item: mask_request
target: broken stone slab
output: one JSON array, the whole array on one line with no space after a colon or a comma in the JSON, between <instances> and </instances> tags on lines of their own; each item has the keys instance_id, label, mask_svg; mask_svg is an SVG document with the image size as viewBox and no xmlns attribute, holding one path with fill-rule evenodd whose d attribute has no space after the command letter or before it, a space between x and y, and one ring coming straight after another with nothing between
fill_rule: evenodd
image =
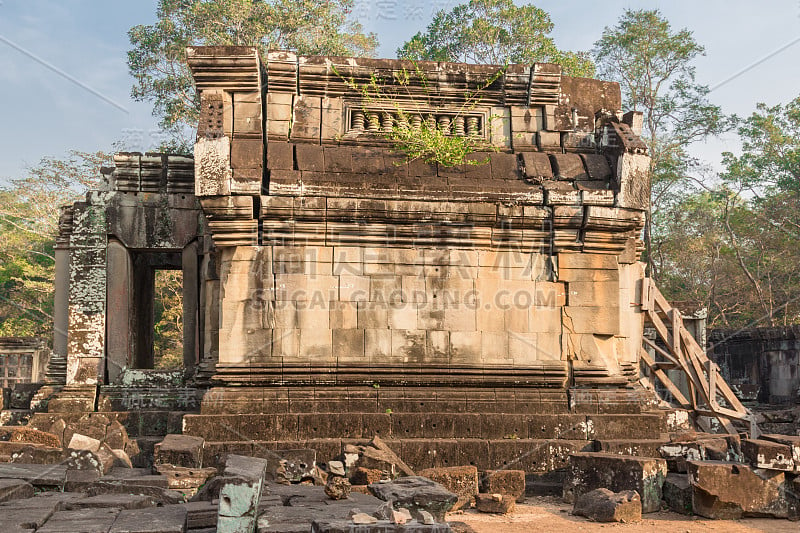
<instances>
[{"instance_id":1,"label":"broken stone slab","mask_svg":"<svg viewBox=\"0 0 800 533\"><path fill-rule=\"evenodd\" d=\"M67 448L75 450L86 450L94 452L98 451L101 445L101 441L79 433L74 433L71 438L67 446Z\"/></svg>"},{"instance_id":2,"label":"broken stone slab","mask_svg":"<svg viewBox=\"0 0 800 533\"><path fill-rule=\"evenodd\" d=\"M754 468L749 465L714 461L690 461L688 465L689 479L692 489L693 513L712 519L737 519L747 516L755 516L784 518L788 516L789 506L785 497L786 483L785 473L778 471Z\"/></svg>"},{"instance_id":3,"label":"broken stone slab","mask_svg":"<svg viewBox=\"0 0 800 533\"><path fill-rule=\"evenodd\" d=\"M109 472L114 465L115 457L108 449L101 446L97 451L74 449L65 450L63 462L69 470L92 470L97 471L100 475L104 475Z\"/></svg>"},{"instance_id":4,"label":"broken stone slab","mask_svg":"<svg viewBox=\"0 0 800 533\"><path fill-rule=\"evenodd\" d=\"M524 470L496 470L484 472L481 478L481 492L492 494L498 493L514 497L517 503L521 503L525 500L526 484L526 476Z\"/></svg>"},{"instance_id":5,"label":"broken stone slab","mask_svg":"<svg viewBox=\"0 0 800 533\"><path fill-rule=\"evenodd\" d=\"M190 496L195 494L198 488L205 484L209 478L217 474L216 468L189 468L164 464L159 464L154 466L157 472L166 478L169 489L179 491Z\"/></svg>"},{"instance_id":6,"label":"broken stone slab","mask_svg":"<svg viewBox=\"0 0 800 533\"><path fill-rule=\"evenodd\" d=\"M404 508L400 508L400 509L392 511L390 521L393 524L399 525L403 525L413 520L413 518L409 510Z\"/></svg>"},{"instance_id":7,"label":"broken stone slab","mask_svg":"<svg viewBox=\"0 0 800 533\"><path fill-rule=\"evenodd\" d=\"M218 512L218 504L207 501L199 501L195 502L189 502L181 505L187 510L187 529L194 530L204 528L212 528L216 525Z\"/></svg>"},{"instance_id":8,"label":"broken stone slab","mask_svg":"<svg viewBox=\"0 0 800 533\"><path fill-rule=\"evenodd\" d=\"M102 508L139 509L157 506L157 500L151 496L124 494L104 494L101 495L83 498L68 502L64 504L64 510L75 510L89 508Z\"/></svg>"},{"instance_id":9,"label":"broken stone slab","mask_svg":"<svg viewBox=\"0 0 800 533\"><path fill-rule=\"evenodd\" d=\"M149 485L136 485L133 480L119 480L107 481L102 479L93 483L86 488L86 496L96 496L106 494L127 494L149 496L154 498L159 503L163 505L168 505L182 503L184 500L184 495L178 492L168 490L165 488Z\"/></svg>"},{"instance_id":10,"label":"broken stone slab","mask_svg":"<svg viewBox=\"0 0 800 533\"><path fill-rule=\"evenodd\" d=\"M427 478L416 476L411 476L396 479L390 482L371 483L368 488L373 495L385 501L392 501L395 508L403 507L409 509L416 520L421 518L419 511L424 510L432 514L438 523L444 521L446 512L450 511L457 501L459 497L441 485Z\"/></svg>"},{"instance_id":11,"label":"broken stone slab","mask_svg":"<svg viewBox=\"0 0 800 533\"><path fill-rule=\"evenodd\" d=\"M22 479L0 479L0 503L19 499L30 498L34 496L34 490L33 485Z\"/></svg>"},{"instance_id":12,"label":"broken stone slab","mask_svg":"<svg viewBox=\"0 0 800 533\"><path fill-rule=\"evenodd\" d=\"M693 432L689 431L672 435L669 443L662 444L659 448L660 456L667 460L669 470L673 472L686 473L687 469L686 462L693 460L735 461L741 460L742 456L740 439L738 435L721 435Z\"/></svg>"},{"instance_id":13,"label":"broken stone slab","mask_svg":"<svg viewBox=\"0 0 800 533\"><path fill-rule=\"evenodd\" d=\"M37 445L25 444L19 449L15 451L11 454L10 462L22 464L40 464L45 465L60 464L63 460L65 451L61 448L45 447L41 445Z\"/></svg>"},{"instance_id":14,"label":"broken stone slab","mask_svg":"<svg viewBox=\"0 0 800 533\"><path fill-rule=\"evenodd\" d=\"M475 496L479 491L478 482L478 469L474 466L456 466L454 467L445 467L425 469L419 472L418 475L432 480L440 484L448 490L458 496L458 500L451 510L454 511L464 508L468 508L472 506L474 502Z\"/></svg>"},{"instance_id":15,"label":"broken stone slab","mask_svg":"<svg viewBox=\"0 0 800 533\"><path fill-rule=\"evenodd\" d=\"M640 495L643 513L656 512L660 510L662 497L662 486L667 473L667 465L664 459L638 457L589 452L579 452L570 455L563 490L563 497L566 502L573 503L578 496L599 488L605 488L615 492L634 490Z\"/></svg>"},{"instance_id":16,"label":"broken stone slab","mask_svg":"<svg viewBox=\"0 0 800 533\"><path fill-rule=\"evenodd\" d=\"M476 508L479 512L497 514L507 514L511 512L515 509L516 502L514 497L509 495L480 493L476 495L475 504Z\"/></svg>"},{"instance_id":17,"label":"broken stone slab","mask_svg":"<svg viewBox=\"0 0 800 533\"><path fill-rule=\"evenodd\" d=\"M58 448L62 446L61 439L56 435L52 433L43 431L28 427L22 426L10 428L8 441L13 442L23 442L33 444L37 444L53 448Z\"/></svg>"},{"instance_id":18,"label":"broken stone slab","mask_svg":"<svg viewBox=\"0 0 800 533\"><path fill-rule=\"evenodd\" d=\"M351 517L353 524L358 525L364 525L373 524L377 523L378 519L372 516L362 512L354 513Z\"/></svg>"},{"instance_id":19,"label":"broken stone slab","mask_svg":"<svg viewBox=\"0 0 800 533\"><path fill-rule=\"evenodd\" d=\"M791 472L795 472L800 470L800 466L794 461L792 449L790 445L772 441L759 439L745 439L742 443L742 452L745 459L750 465L756 468L761 468Z\"/></svg>"},{"instance_id":20,"label":"broken stone slab","mask_svg":"<svg viewBox=\"0 0 800 533\"><path fill-rule=\"evenodd\" d=\"M108 533L182 533L186 532L187 510L183 505L168 505L162 507L154 508L122 510Z\"/></svg>"},{"instance_id":21,"label":"broken stone slab","mask_svg":"<svg viewBox=\"0 0 800 533\"><path fill-rule=\"evenodd\" d=\"M161 442L156 444L154 450L154 464L169 464L189 468L202 468L202 452L205 441L203 438L179 434L168 434Z\"/></svg>"},{"instance_id":22,"label":"broken stone slab","mask_svg":"<svg viewBox=\"0 0 800 533\"><path fill-rule=\"evenodd\" d=\"M225 459L225 467L222 474L237 479L227 483L220 489L217 527L218 533L238 533L255 531L258 517L258 506L261 496L268 462L264 459L230 454Z\"/></svg>"},{"instance_id":23,"label":"broken stone slab","mask_svg":"<svg viewBox=\"0 0 800 533\"><path fill-rule=\"evenodd\" d=\"M329 461L327 464L329 473L338 476L345 476L345 469L344 464L340 461Z\"/></svg>"},{"instance_id":24,"label":"broken stone slab","mask_svg":"<svg viewBox=\"0 0 800 533\"><path fill-rule=\"evenodd\" d=\"M581 495L576 498L572 513L579 516L583 516L594 522L611 522L632 523L642 521L642 507L639 495L636 491L627 491L616 493L606 489L600 488Z\"/></svg>"},{"instance_id":25,"label":"broken stone slab","mask_svg":"<svg viewBox=\"0 0 800 533\"><path fill-rule=\"evenodd\" d=\"M668 473L665 479L662 491L663 493L663 499L667 505L671 510L680 514L688 515L692 514L692 488L687 474L672 473Z\"/></svg>"},{"instance_id":26,"label":"broken stone slab","mask_svg":"<svg viewBox=\"0 0 800 533\"><path fill-rule=\"evenodd\" d=\"M38 488L55 489L62 489L65 481L66 476L67 466L62 464L45 465L35 464L25 464L7 463L5 464L0 464L0 479L20 479L24 480Z\"/></svg>"},{"instance_id":27,"label":"broken stone slab","mask_svg":"<svg viewBox=\"0 0 800 533\"><path fill-rule=\"evenodd\" d=\"M66 491L76 492L85 491L89 486L100 478L99 472L95 470L68 470L66 474L64 489Z\"/></svg>"},{"instance_id":28,"label":"broken stone slab","mask_svg":"<svg viewBox=\"0 0 800 533\"><path fill-rule=\"evenodd\" d=\"M59 511L54 513L36 533L108 533L121 510L117 508L94 508L92 509L86 509L67 511Z\"/></svg>"},{"instance_id":29,"label":"broken stone slab","mask_svg":"<svg viewBox=\"0 0 800 533\"><path fill-rule=\"evenodd\" d=\"M759 438L763 440L774 442L786 445L791 448L792 458L796 465L800 465L800 436L773 434L762 434Z\"/></svg>"}]
</instances>

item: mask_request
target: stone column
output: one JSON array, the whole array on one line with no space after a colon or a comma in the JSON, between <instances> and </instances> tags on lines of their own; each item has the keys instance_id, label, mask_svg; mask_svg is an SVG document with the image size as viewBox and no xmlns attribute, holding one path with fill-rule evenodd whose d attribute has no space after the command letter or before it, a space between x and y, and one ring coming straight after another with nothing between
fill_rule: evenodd
<instances>
[{"instance_id":1,"label":"stone column","mask_svg":"<svg viewBox=\"0 0 800 533\"><path fill-rule=\"evenodd\" d=\"M65 358L67 353L68 305L69 307L69 248L60 246L55 248L55 286L54 309L54 328L53 351L55 355L61 358Z\"/></svg>"},{"instance_id":2,"label":"stone column","mask_svg":"<svg viewBox=\"0 0 800 533\"><path fill-rule=\"evenodd\" d=\"M185 368L193 368L198 362L198 354L199 318L198 314L199 302L199 268L198 245L197 241L193 241L183 249L182 256L183 288L183 356Z\"/></svg>"},{"instance_id":3,"label":"stone column","mask_svg":"<svg viewBox=\"0 0 800 533\"><path fill-rule=\"evenodd\" d=\"M106 355L106 370L109 383L113 383L124 368L131 366L133 347L131 331L132 318L131 313L132 273L133 269L130 254L124 245L118 241L113 240L108 243L107 256L107 270L108 274L107 291L107 315L106 322L107 332Z\"/></svg>"}]
</instances>

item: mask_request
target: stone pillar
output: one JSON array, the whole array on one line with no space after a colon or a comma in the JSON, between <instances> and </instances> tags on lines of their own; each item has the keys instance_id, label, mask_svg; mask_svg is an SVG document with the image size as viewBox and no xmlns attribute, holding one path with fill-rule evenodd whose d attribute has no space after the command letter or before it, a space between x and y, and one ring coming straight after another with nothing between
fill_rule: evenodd
<instances>
[{"instance_id":1,"label":"stone pillar","mask_svg":"<svg viewBox=\"0 0 800 533\"><path fill-rule=\"evenodd\" d=\"M198 314L199 304L199 268L198 245L197 241L193 241L183 249L182 256L183 288L183 359L185 368L193 368L199 362L198 357L199 318Z\"/></svg>"},{"instance_id":2,"label":"stone pillar","mask_svg":"<svg viewBox=\"0 0 800 533\"><path fill-rule=\"evenodd\" d=\"M123 369L130 366L133 359L133 345L131 331L132 316L131 318L132 276L133 267L129 252L123 244L113 239L108 245L107 254L107 270L108 274L107 291L107 315L106 322L107 332L106 355L106 370L109 383L113 383Z\"/></svg>"},{"instance_id":3,"label":"stone pillar","mask_svg":"<svg viewBox=\"0 0 800 533\"><path fill-rule=\"evenodd\" d=\"M65 358L67 353L68 308L69 304L69 248L60 246L55 248L55 287L54 310L54 328L53 351L56 356L60 358Z\"/></svg>"}]
</instances>

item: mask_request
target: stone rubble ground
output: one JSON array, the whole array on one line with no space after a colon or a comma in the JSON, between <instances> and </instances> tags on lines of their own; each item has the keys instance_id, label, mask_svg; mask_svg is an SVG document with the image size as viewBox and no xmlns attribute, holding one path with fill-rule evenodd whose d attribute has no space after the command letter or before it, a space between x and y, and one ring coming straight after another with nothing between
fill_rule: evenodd
<instances>
[{"instance_id":1,"label":"stone rubble ground","mask_svg":"<svg viewBox=\"0 0 800 533\"><path fill-rule=\"evenodd\" d=\"M345 532L357 526L367 532L420 531L528 531L534 521L538 530L593 530L599 527L622 527L631 531L661 530L666 531L759 531L796 531L800 512L800 437L768 434L755 439L683 431L655 441L600 441L597 452L573 452L565 469L545 476L527 476L523 470L480 471L474 466L439 467L415 472L379 436L358 445L344 445L341 455L318 465L313 449L274 451L266 459L228 453L220 466L203 465L203 438L171 434L154 446L153 468L133 468L125 450L136 450L124 427L99 415L71 423L55 418L49 432L26 427L0 428L0 436L15 448L0 466L0 527L7 531L131 533L236 532ZM124 457L102 451L117 450ZM535 496L544 493L559 498Z\"/></svg>"}]
</instances>

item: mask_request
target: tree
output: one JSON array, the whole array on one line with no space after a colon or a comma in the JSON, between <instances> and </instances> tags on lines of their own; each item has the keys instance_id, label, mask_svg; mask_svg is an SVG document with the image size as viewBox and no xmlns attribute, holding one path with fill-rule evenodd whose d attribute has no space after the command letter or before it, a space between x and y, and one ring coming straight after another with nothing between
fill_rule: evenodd
<instances>
[{"instance_id":1,"label":"tree","mask_svg":"<svg viewBox=\"0 0 800 533\"><path fill-rule=\"evenodd\" d=\"M594 67L587 54L559 50L550 35L554 25L546 12L532 5L516 7L512 0L471 0L467 3L459 5L448 12L441 10L436 14L424 33L419 32L397 50L398 57L405 59L494 64L552 62L561 64L566 74L577 76L593 76Z\"/></svg>"},{"instance_id":2,"label":"tree","mask_svg":"<svg viewBox=\"0 0 800 533\"><path fill-rule=\"evenodd\" d=\"M47 337L52 328L55 238L58 228L59 206L70 203L82 197L88 189L96 187L101 181L100 167L108 162L108 156L102 152L88 153L73 151L64 159L44 158L29 170L26 177L12 180L10 186L0 189L0 336L30 336L41 335Z\"/></svg>"},{"instance_id":3,"label":"tree","mask_svg":"<svg viewBox=\"0 0 800 533\"><path fill-rule=\"evenodd\" d=\"M152 25L136 25L127 32L133 48L128 52L128 67L135 80L131 95L135 100L153 102L153 114L158 117L162 128L175 134L194 126L198 118L198 104L192 78L186 62L186 47L202 45L238 45L255 46L264 51L271 49L286 49L309 55L371 55L377 46L375 34L363 34L361 25L348 18L354 0L159 0L157 11L158 21Z\"/></svg>"},{"instance_id":4,"label":"tree","mask_svg":"<svg viewBox=\"0 0 800 533\"><path fill-rule=\"evenodd\" d=\"M625 110L642 111L644 119L643 135L650 148L652 188L651 214L648 218L645 237L650 274L655 277L659 275L652 258L653 220L657 218L657 211L676 199L674 194L679 187L686 184L690 173L700 163L688 155L686 148L692 143L724 131L731 126L720 108L708 102L709 88L697 83L693 61L705 52L687 29L674 31L669 23L658 10L626 10L616 26L604 29L601 39L596 42L592 51L600 78L620 82Z\"/></svg>"}]
</instances>

